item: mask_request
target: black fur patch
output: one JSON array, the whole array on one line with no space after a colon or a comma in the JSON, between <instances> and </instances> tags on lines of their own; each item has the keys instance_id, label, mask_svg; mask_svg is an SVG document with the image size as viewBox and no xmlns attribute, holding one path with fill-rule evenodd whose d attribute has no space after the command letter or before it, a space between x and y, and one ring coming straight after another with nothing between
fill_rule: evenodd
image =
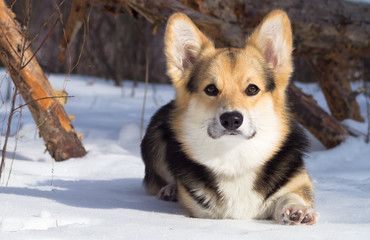
<instances>
[{"instance_id":1,"label":"black fur patch","mask_svg":"<svg viewBox=\"0 0 370 240\"><path fill-rule=\"evenodd\" d=\"M229 58L231 62L235 61L236 57L234 52L229 49L227 55Z\"/></svg>"},{"instance_id":2,"label":"black fur patch","mask_svg":"<svg viewBox=\"0 0 370 240\"><path fill-rule=\"evenodd\" d=\"M227 50L227 55L230 60L231 66L235 66L235 65L237 58L237 52L232 50L233 49L229 48Z\"/></svg>"},{"instance_id":3,"label":"black fur patch","mask_svg":"<svg viewBox=\"0 0 370 240\"><path fill-rule=\"evenodd\" d=\"M211 205L210 204L210 200L206 198L207 197L203 195L205 194L199 195L198 195L196 190L189 189L188 187L185 187L186 190L194 200L204 208L207 209L209 209Z\"/></svg>"},{"instance_id":4,"label":"black fur patch","mask_svg":"<svg viewBox=\"0 0 370 240\"><path fill-rule=\"evenodd\" d=\"M170 136L167 146L167 154L166 158L169 169L174 175L181 183L189 193L192 198L199 204L205 208L209 208L210 204L209 200L205 196L201 196L197 195L197 190L202 189L213 192L216 195L218 195L218 188L216 184L215 178L212 172L206 167L191 160L182 150L182 146L177 140L172 132L168 135Z\"/></svg>"},{"instance_id":5,"label":"black fur patch","mask_svg":"<svg viewBox=\"0 0 370 240\"><path fill-rule=\"evenodd\" d=\"M141 143L141 152L142 158L145 164L145 171L144 184L148 186L150 185L155 188L159 189L169 184L153 170L155 169L154 165L157 161L153 161L153 157L158 155L158 150L162 145L167 143L168 136L169 122L169 116L170 110L174 109L174 102L173 101L161 107L151 119L150 123L148 127L145 135ZM165 155L163 152L163 158Z\"/></svg>"},{"instance_id":6,"label":"black fur patch","mask_svg":"<svg viewBox=\"0 0 370 240\"><path fill-rule=\"evenodd\" d=\"M272 71L268 66L264 65L263 64L264 76L266 82L266 86L265 87L267 92L272 92L276 87L275 79L274 79Z\"/></svg>"},{"instance_id":7,"label":"black fur patch","mask_svg":"<svg viewBox=\"0 0 370 240\"><path fill-rule=\"evenodd\" d=\"M303 157L305 153L308 143L307 139L303 131L296 123L291 123L291 131L282 147L265 165L260 173L259 173L254 185L254 190L260 193L264 198L266 200L276 192L288 182L292 178L297 174L304 170L304 166Z\"/></svg>"},{"instance_id":8,"label":"black fur patch","mask_svg":"<svg viewBox=\"0 0 370 240\"><path fill-rule=\"evenodd\" d=\"M190 74L188 83L187 84L187 89L189 93L193 93L197 92L198 88L198 85L196 84L198 81L198 79L202 71L203 68L204 70L206 63L206 61L202 60L203 61L199 61L192 69Z\"/></svg>"},{"instance_id":9,"label":"black fur patch","mask_svg":"<svg viewBox=\"0 0 370 240\"><path fill-rule=\"evenodd\" d=\"M171 114L175 107L174 100L158 110L158 112L153 116L141 145L141 152L146 168L144 182L147 185L152 184L157 184L159 189L167 184L154 170L153 164L157 161L153 158L158 155L158 151L162 144L166 144L165 155L165 162L167 163L169 172L182 184L196 202L205 208L210 208L210 199L208 199L204 196L199 194L198 190L201 189L215 193L212 195L217 195L218 191L214 176L208 168L193 161L182 151L182 146L175 137L170 125Z\"/></svg>"}]
</instances>

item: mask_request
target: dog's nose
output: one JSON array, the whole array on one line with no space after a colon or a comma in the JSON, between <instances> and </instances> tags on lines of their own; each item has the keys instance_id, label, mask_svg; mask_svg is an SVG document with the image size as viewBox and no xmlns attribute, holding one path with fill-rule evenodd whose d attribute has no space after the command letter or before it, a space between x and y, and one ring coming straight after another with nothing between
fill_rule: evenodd
<instances>
[{"instance_id":1,"label":"dog's nose","mask_svg":"<svg viewBox=\"0 0 370 240\"><path fill-rule=\"evenodd\" d=\"M243 122L243 118L242 114L236 111L232 111L234 112L227 112L223 113L220 117L220 122L223 127L228 130L235 130L239 128L242 124Z\"/></svg>"}]
</instances>

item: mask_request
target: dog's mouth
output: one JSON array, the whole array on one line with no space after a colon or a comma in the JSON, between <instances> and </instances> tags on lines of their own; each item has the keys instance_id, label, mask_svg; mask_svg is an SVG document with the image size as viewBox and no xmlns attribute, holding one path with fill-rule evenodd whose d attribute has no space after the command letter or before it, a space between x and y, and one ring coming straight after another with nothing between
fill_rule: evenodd
<instances>
[{"instance_id":1,"label":"dog's mouth","mask_svg":"<svg viewBox=\"0 0 370 240\"><path fill-rule=\"evenodd\" d=\"M252 139L257 133L254 129L250 134L246 134L243 132L239 130L235 130L231 131L224 129L212 128L212 126L209 126L207 130L209 136L214 139L218 139L224 136L239 136L247 140Z\"/></svg>"}]
</instances>

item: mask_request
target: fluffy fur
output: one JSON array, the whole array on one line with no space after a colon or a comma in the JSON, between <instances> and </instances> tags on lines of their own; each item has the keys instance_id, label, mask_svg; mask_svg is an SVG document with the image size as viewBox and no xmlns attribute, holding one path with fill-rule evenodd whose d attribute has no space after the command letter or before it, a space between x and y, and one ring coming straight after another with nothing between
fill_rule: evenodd
<instances>
[{"instance_id":1,"label":"fluffy fur","mask_svg":"<svg viewBox=\"0 0 370 240\"><path fill-rule=\"evenodd\" d=\"M162 107L152 118L141 145L142 158L145 164L145 174L144 183L149 193L156 194L163 200L180 201L191 217L210 218L254 219L272 219L285 224L315 224L318 215L313 208L314 194L313 187L304 165L303 158L307 140L302 130L290 117L286 90L293 67L291 58L292 46L292 37L289 19L283 11L276 10L267 15L248 40L246 45L243 49L229 48L216 49L213 44L192 22L186 15L179 13L173 15L169 20L166 31L165 44L168 73L176 90L176 99Z\"/></svg>"}]
</instances>

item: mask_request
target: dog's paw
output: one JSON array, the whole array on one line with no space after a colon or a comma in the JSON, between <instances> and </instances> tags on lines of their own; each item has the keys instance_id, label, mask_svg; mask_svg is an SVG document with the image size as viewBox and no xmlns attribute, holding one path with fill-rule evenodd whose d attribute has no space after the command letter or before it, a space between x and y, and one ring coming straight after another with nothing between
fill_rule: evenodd
<instances>
[{"instance_id":1,"label":"dog's paw","mask_svg":"<svg viewBox=\"0 0 370 240\"><path fill-rule=\"evenodd\" d=\"M295 205L290 205L284 208L284 210L282 214L281 215L281 223L285 224L294 225L311 225L315 224L317 220L319 215L315 210L310 207L298 204L293 204Z\"/></svg>"},{"instance_id":2,"label":"dog's paw","mask_svg":"<svg viewBox=\"0 0 370 240\"><path fill-rule=\"evenodd\" d=\"M177 188L176 184L170 184L165 186L160 189L157 195L161 200L167 201L171 201L176 202L177 200Z\"/></svg>"}]
</instances>

